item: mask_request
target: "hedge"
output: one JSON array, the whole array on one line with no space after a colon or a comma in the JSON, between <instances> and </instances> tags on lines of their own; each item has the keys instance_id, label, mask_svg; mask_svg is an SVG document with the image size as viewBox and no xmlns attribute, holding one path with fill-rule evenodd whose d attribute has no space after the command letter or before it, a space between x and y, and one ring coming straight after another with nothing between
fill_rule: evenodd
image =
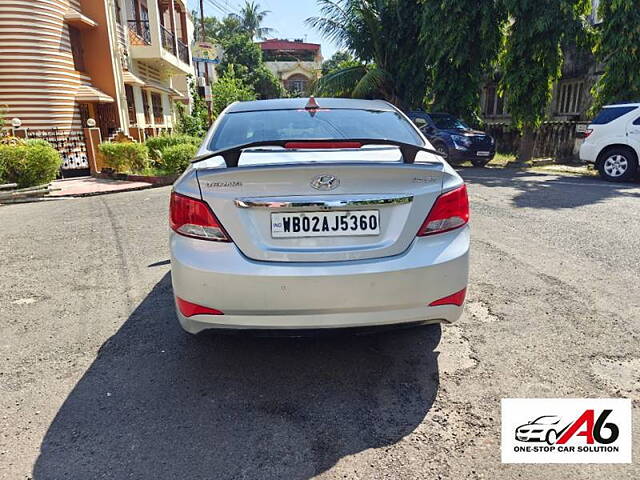
<instances>
[{"instance_id":1,"label":"hedge","mask_svg":"<svg viewBox=\"0 0 640 480\"><path fill-rule=\"evenodd\" d=\"M144 144L133 142L107 142L99 145L100 153L103 155L106 166L111 168L117 172L123 173L126 172L141 172L148 168L149 164L149 153L148 149Z\"/></svg>"},{"instance_id":2,"label":"hedge","mask_svg":"<svg viewBox=\"0 0 640 480\"><path fill-rule=\"evenodd\" d=\"M161 164L162 168L171 173L181 173L189 166L190 162L195 155L198 149L198 146L191 144L180 144L167 147L163 150Z\"/></svg>"},{"instance_id":3,"label":"hedge","mask_svg":"<svg viewBox=\"0 0 640 480\"><path fill-rule=\"evenodd\" d=\"M27 142L26 144L10 145L0 145L0 181L10 183L17 183L19 188L41 185L53 181L59 172L62 162L60 155L52 146L38 142Z\"/></svg>"},{"instance_id":4,"label":"hedge","mask_svg":"<svg viewBox=\"0 0 640 480\"><path fill-rule=\"evenodd\" d=\"M160 162L164 154L165 149L172 146L185 144L192 145L199 147L202 141L200 137L185 135L164 135L160 136L148 138L145 143L149 150L151 159L155 161Z\"/></svg>"}]
</instances>

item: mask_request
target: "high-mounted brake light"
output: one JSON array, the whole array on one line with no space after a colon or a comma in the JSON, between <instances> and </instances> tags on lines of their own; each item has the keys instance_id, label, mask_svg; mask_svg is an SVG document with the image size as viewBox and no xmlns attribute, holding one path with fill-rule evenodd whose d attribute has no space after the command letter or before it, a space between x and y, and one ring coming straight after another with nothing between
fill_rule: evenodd
<instances>
[{"instance_id":1,"label":"high-mounted brake light","mask_svg":"<svg viewBox=\"0 0 640 480\"><path fill-rule=\"evenodd\" d=\"M355 148L359 148L363 145L359 142L339 141L306 141L302 142L288 142L283 146L287 149L338 149Z\"/></svg>"},{"instance_id":2,"label":"high-mounted brake light","mask_svg":"<svg viewBox=\"0 0 640 480\"><path fill-rule=\"evenodd\" d=\"M225 315L222 311L199 305L185 300L180 298L181 297L176 297L176 301L178 308L182 314L186 317L190 317L194 315L202 314L213 315Z\"/></svg>"},{"instance_id":3,"label":"high-mounted brake light","mask_svg":"<svg viewBox=\"0 0 640 480\"><path fill-rule=\"evenodd\" d=\"M437 198L427 217L417 233L417 236L425 236L449 231L461 227L467 223L469 219L469 206L466 186L462 185L454 190L444 193Z\"/></svg>"},{"instance_id":4,"label":"high-mounted brake light","mask_svg":"<svg viewBox=\"0 0 640 480\"><path fill-rule=\"evenodd\" d=\"M452 305L461 306L464 302L466 295L466 288L455 293L437 300L430 303L429 306Z\"/></svg>"},{"instance_id":5,"label":"high-mounted brake light","mask_svg":"<svg viewBox=\"0 0 640 480\"><path fill-rule=\"evenodd\" d=\"M220 223L207 204L203 201L172 192L170 203L170 222L171 228L179 234L195 238L217 241L227 242L231 241L229 237Z\"/></svg>"}]
</instances>

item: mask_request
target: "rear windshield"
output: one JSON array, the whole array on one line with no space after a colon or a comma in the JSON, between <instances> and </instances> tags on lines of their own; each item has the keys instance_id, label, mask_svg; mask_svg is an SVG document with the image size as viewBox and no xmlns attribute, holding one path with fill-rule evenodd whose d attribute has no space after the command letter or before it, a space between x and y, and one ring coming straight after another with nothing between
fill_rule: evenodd
<instances>
[{"instance_id":1,"label":"rear windshield","mask_svg":"<svg viewBox=\"0 0 640 480\"><path fill-rule=\"evenodd\" d=\"M600 125L609 123L614 120L625 114L630 112L638 108L634 106L621 106L619 107L611 107L603 108L593 120L591 123L592 124Z\"/></svg>"},{"instance_id":2,"label":"rear windshield","mask_svg":"<svg viewBox=\"0 0 640 480\"><path fill-rule=\"evenodd\" d=\"M312 114L308 111L302 110L273 110L229 113L223 117L209 145L209 150L213 151L253 142L277 140L359 139L388 139L422 146L423 142L412 125L396 112L367 110L341 109L319 110Z\"/></svg>"}]
</instances>

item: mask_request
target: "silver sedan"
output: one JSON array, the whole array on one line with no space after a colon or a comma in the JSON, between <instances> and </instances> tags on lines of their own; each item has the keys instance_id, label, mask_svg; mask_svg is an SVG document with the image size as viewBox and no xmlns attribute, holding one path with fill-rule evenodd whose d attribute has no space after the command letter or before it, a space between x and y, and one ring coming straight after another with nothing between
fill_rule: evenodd
<instances>
[{"instance_id":1,"label":"silver sedan","mask_svg":"<svg viewBox=\"0 0 640 480\"><path fill-rule=\"evenodd\" d=\"M468 281L469 209L466 188L458 174L443 160L403 113L385 101L312 98L257 101L234 103L221 114L208 133L194 161L174 185L170 205L172 280L178 318L183 328L190 333L219 328L246 329L319 329L455 321L461 316Z\"/></svg>"}]
</instances>

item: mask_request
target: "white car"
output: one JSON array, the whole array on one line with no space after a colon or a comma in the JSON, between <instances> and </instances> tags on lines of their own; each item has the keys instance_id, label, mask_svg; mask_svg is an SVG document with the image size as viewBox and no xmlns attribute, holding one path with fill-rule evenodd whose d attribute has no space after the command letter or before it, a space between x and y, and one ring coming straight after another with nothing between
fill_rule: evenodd
<instances>
[{"instance_id":1,"label":"white car","mask_svg":"<svg viewBox=\"0 0 640 480\"><path fill-rule=\"evenodd\" d=\"M207 329L320 329L456 321L462 312L468 280L469 230L469 207L464 180L436 153L407 116L385 101L313 98L241 102L230 105L212 126L190 168L175 182L170 203L172 281L178 318L185 331L195 334Z\"/></svg>"},{"instance_id":2,"label":"white car","mask_svg":"<svg viewBox=\"0 0 640 480\"><path fill-rule=\"evenodd\" d=\"M585 132L585 139L580 148L580 159L585 162L594 164L603 178L610 181L627 181L633 178L638 172L640 153L640 103L606 105L592 121Z\"/></svg>"}]
</instances>

